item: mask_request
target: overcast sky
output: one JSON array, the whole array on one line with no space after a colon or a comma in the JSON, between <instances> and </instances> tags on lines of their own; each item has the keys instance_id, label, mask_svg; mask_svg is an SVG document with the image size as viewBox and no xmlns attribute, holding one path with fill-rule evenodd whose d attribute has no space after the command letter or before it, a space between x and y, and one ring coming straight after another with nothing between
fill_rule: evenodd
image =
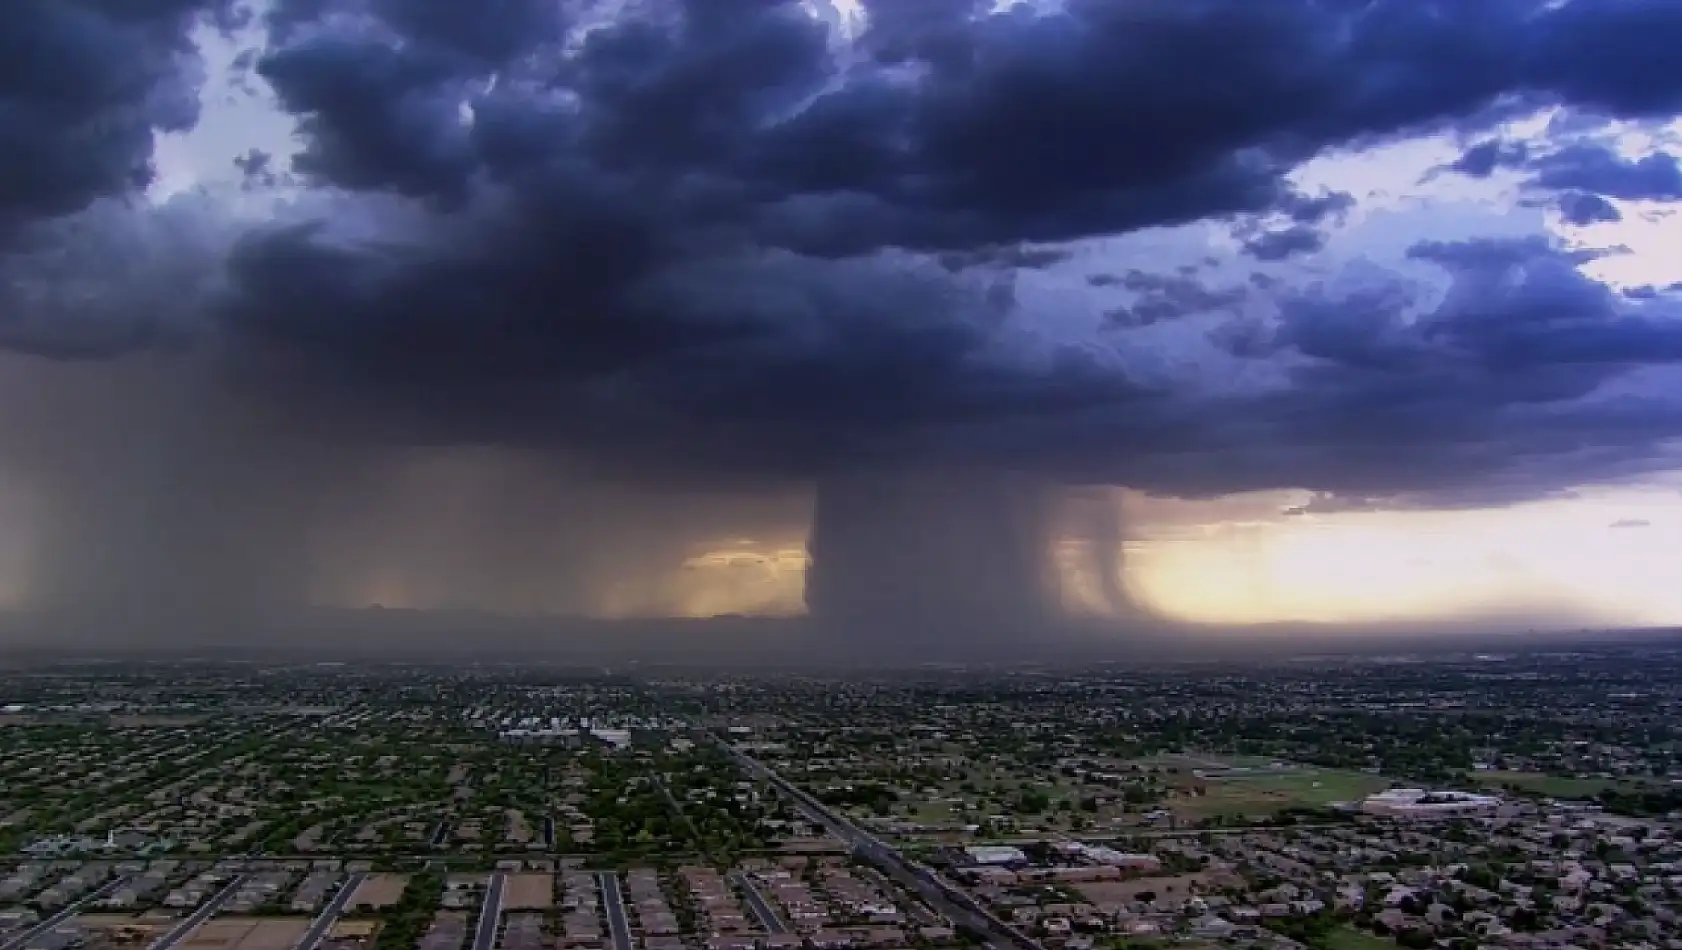
<instances>
[{"instance_id":1,"label":"overcast sky","mask_svg":"<svg viewBox=\"0 0 1682 950\"><path fill-rule=\"evenodd\" d=\"M1 13L0 148L0 602L188 610L315 602L635 615L820 612L850 623L891 616L1026 623L1067 612L1210 622L1516 619L1518 623L1682 623L1682 218L1681 5L1671 0L1069 0L1056 4L936 0L497 0L22 0Z\"/></svg>"}]
</instances>

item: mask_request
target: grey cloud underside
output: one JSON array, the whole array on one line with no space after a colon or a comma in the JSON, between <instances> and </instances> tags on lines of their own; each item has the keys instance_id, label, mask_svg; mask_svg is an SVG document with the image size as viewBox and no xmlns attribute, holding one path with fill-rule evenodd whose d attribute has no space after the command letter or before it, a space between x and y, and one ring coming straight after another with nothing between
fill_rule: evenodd
<instances>
[{"instance_id":1,"label":"grey cloud underside","mask_svg":"<svg viewBox=\"0 0 1682 950\"><path fill-rule=\"evenodd\" d=\"M1072 0L1050 16L958 0L870 3L870 30L846 51L804 5L773 0L665 0L603 22L593 5L527 0L278 0L268 14L271 41L250 60L297 122L304 149L289 170L250 152L241 167L257 185L284 172L317 189L327 212L246 233L206 282L202 307L107 308L68 319L24 296L0 313L0 343L54 357L106 356L197 339L272 424L359 441L511 443L596 454L629 468L824 477L849 468L958 464L1193 493L1282 486L1384 493L1494 476L1552 452L1560 470L1516 478L1518 494L1557 479L1635 463L1676 430L1663 409L1593 398L1628 369L1672 361L1657 298L1639 316L1611 307L1541 254L1524 264L1534 295L1498 301L1512 326L1480 321L1469 306L1416 325L1399 282L1344 296L1201 285L1192 276L1131 289L1110 322L1125 331L1211 318L1226 349L1279 362L1289 387L1214 393L1133 372L1128 331L1082 346L1056 341L1015 301L1013 270L1062 264L1059 242L1207 219L1240 222L1250 253L1268 262L1317 248L1350 199L1296 192L1288 173L1323 152L1448 128L1474 135L1499 119L1556 104L1605 118L1656 119L1682 111L1682 77L1672 67L1682 8L1659 0L1543 4L1532 0L1180 0L1171 4ZM4 36L62 37L55 58L5 57L0 71L0 158L0 179L1 219L32 240L44 219L132 189L145 180L152 131L191 124L189 31L203 3L42 2L12 10ZM1497 293L1513 265L1496 258L1455 264L1457 293ZM1461 160L1471 175L1542 158L1498 144ZM1662 185L1656 164L1628 187ZM341 224L375 222L372 240ZM1276 322L1251 313L1274 298Z\"/></svg>"}]
</instances>

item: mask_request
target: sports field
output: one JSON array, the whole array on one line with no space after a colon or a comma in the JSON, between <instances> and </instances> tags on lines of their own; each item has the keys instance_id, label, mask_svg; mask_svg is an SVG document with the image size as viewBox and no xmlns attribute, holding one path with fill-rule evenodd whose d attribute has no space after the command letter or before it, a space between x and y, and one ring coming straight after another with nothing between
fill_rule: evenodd
<instances>
[{"instance_id":1,"label":"sports field","mask_svg":"<svg viewBox=\"0 0 1682 950\"><path fill-rule=\"evenodd\" d=\"M1177 812L1195 816L1224 815L1267 815L1289 807L1324 807L1335 803L1357 801L1390 785L1385 778L1361 772L1326 769L1259 757L1200 754L1175 754L1139 760L1140 765L1162 769L1169 785L1175 790L1166 803Z\"/></svg>"}]
</instances>

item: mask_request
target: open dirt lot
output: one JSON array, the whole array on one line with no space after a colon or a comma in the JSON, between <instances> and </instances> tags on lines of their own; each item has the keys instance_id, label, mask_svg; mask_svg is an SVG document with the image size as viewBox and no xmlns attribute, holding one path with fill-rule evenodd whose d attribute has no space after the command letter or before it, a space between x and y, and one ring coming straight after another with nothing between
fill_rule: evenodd
<instances>
[{"instance_id":1,"label":"open dirt lot","mask_svg":"<svg viewBox=\"0 0 1682 950\"><path fill-rule=\"evenodd\" d=\"M162 921L143 921L126 914L83 914L76 917L75 922L90 938L90 943L115 943L141 945L148 945L168 929L169 923Z\"/></svg>"},{"instance_id":2,"label":"open dirt lot","mask_svg":"<svg viewBox=\"0 0 1682 950\"><path fill-rule=\"evenodd\" d=\"M553 876L545 873L517 873L509 876L505 893L505 908L510 911L529 910L547 910L553 905Z\"/></svg>"},{"instance_id":3,"label":"open dirt lot","mask_svg":"<svg viewBox=\"0 0 1682 950\"><path fill-rule=\"evenodd\" d=\"M1176 876L1144 878L1132 880L1076 883L1070 886L1096 905L1115 903L1128 903L1139 900L1142 893L1154 895L1152 899L1172 897L1184 897L1191 893L1194 884L1201 890L1206 891L1217 884L1216 878L1207 874L1190 874Z\"/></svg>"},{"instance_id":4,"label":"open dirt lot","mask_svg":"<svg viewBox=\"0 0 1682 950\"><path fill-rule=\"evenodd\" d=\"M381 926L381 922L376 920L340 920L333 925L330 934L331 939L367 940L376 936Z\"/></svg>"},{"instance_id":5,"label":"open dirt lot","mask_svg":"<svg viewBox=\"0 0 1682 950\"><path fill-rule=\"evenodd\" d=\"M213 919L199 927L177 946L183 950L290 950L308 929L309 920L305 918L246 918L230 917Z\"/></svg>"},{"instance_id":6,"label":"open dirt lot","mask_svg":"<svg viewBox=\"0 0 1682 950\"><path fill-rule=\"evenodd\" d=\"M408 883L408 875L383 873L370 875L361 882L350 900L350 908L377 910L389 907L398 903Z\"/></svg>"}]
</instances>

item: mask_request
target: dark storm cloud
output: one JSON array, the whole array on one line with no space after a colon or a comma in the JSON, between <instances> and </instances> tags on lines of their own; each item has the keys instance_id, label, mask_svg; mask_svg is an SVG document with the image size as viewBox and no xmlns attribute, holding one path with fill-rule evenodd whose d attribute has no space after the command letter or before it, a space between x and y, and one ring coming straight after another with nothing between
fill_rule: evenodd
<instances>
[{"instance_id":1,"label":"dark storm cloud","mask_svg":"<svg viewBox=\"0 0 1682 950\"><path fill-rule=\"evenodd\" d=\"M76 216L24 225L13 234L9 253L0 253L0 348L58 359L108 359L145 350L178 350L191 345L207 330L197 305L219 279L216 257L228 238L226 230L208 223L203 196L185 195L144 211L118 201L101 201Z\"/></svg>"},{"instance_id":2,"label":"dark storm cloud","mask_svg":"<svg viewBox=\"0 0 1682 950\"><path fill-rule=\"evenodd\" d=\"M1510 169L1522 167L1529 157L1531 149L1527 143L1508 141L1500 139L1490 139L1479 143L1466 150L1456 161L1439 170L1453 171L1474 178L1489 178L1497 169Z\"/></svg>"},{"instance_id":3,"label":"dark storm cloud","mask_svg":"<svg viewBox=\"0 0 1682 950\"><path fill-rule=\"evenodd\" d=\"M266 152L254 148L235 158L234 163L241 173L245 188L250 189L272 188L281 183L281 175L274 170L273 156Z\"/></svg>"},{"instance_id":4,"label":"dark storm cloud","mask_svg":"<svg viewBox=\"0 0 1682 950\"><path fill-rule=\"evenodd\" d=\"M1626 159L1607 147L1596 145L1576 144L1537 159L1530 166L1534 171L1533 185L1545 189L1572 191L1630 201L1682 201L1682 165L1675 156L1662 152L1656 152L1640 159Z\"/></svg>"},{"instance_id":5,"label":"dark storm cloud","mask_svg":"<svg viewBox=\"0 0 1682 950\"><path fill-rule=\"evenodd\" d=\"M473 12L435 0L290 0L273 10L274 42L256 66L299 120L306 147L295 170L318 185L419 197L447 210L410 249L329 240L309 229L253 235L236 254L226 324L236 332L367 380L543 375L564 381L715 351L785 353L774 319L720 313L698 320L649 311L646 286L713 260L734 267L777 246L805 256L871 253L894 246L946 251L954 264L1004 248L1218 216L1261 214L1288 222L1251 240L1251 250L1272 260L1323 241L1312 228L1350 206L1347 194L1300 195L1284 175L1322 149L1439 127L1477 125L1498 100L1581 100L1612 115L1652 115L1675 78L1644 57L1652 33L1669 27L1662 8L1635 1L1546 11L1516 0L1422 9L1416 4L1194 2L1174 5L1072 2L1058 15L981 14L981 4L954 2L875 10L863 65L837 62L825 25L794 2L674 0L573 35L553 4L509 1ZM1596 80L1573 31L1587 30L1610 44L1630 47L1628 75ZM1222 82L1201 81L1217 63ZM946 335L968 350L967 332ZM1017 256L1048 261L1055 250Z\"/></svg>"},{"instance_id":6,"label":"dark storm cloud","mask_svg":"<svg viewBox=\"0 0 1682 950\"><path fill-rule=\"evenodd\" d=\"M1328 236L1314 228L1303 224L1279 230L1261 232L1246 240L1243 245L1244 251L1259 260L1266 262L1278 262L1295 255L1315 253L1324 248Z\"/></svg>"},{"instance_id":7,"label":"dark storm cloud","mask_svg":"<svg viewBox=\"0 0 1682 950\"><path fill-rule=\"evenodd\" d=\"M1632 300L1653 300L1671 294L1682 293L1682 281L1662 287L1651 285L1645 285L1623 289L1623 295Z\"/></svg>"},{"instance_id":8,"label":"dark storm cloud","mask_svg":"<svg viewBox=\"0 0 1682 950\"><path fill-rule=\"evenodd\" d=\"M1318 195L1292 194L1270 213L1241 221L1233 229L1234 237L1240 241L1243 252L1263 262L1276 263L1294 256L1315 253L1323 249L1328 238L1325 228L1343 224L1355 203L1353 196L1345 192L1332 191Z\"/></svg>"},{"instance_id":9,"label":"dark storm cloud","mask_svg":"<svg viewBox=\"0 0 1682 950\"><path fill-rule=\"evenodd\" d=\"M356 443L509 445L651 480L795 478L818 482L816 601L843 615L894 593L871 560L890 552L960 614L1030 616L1043 604L1044 481L1120 482L1175 494L1302 486L1364 498L1423 491L1459 498L1469 477L1503 498L1548 491L1567 478L1639 470L1682 425L1671 404L1606 396L1629 372L1682 358L1670 302L1624 300L1579 275L1573 258L1548 246L1466 242L1416 248L1451 284L1437 303L1398 277L1350 289L1253 284L1275 298L1276 320L1248 312L1212 334L1228 350L1147 374L1126 341L1132 326L1251 307L1248 295L1180 275L1108 289L1136 296L1108 340L1077 342L1016 297L1012 273L1062 263L1065 242L1213 219L1268 261L1315 249L1352 204L1348 194L1305 194L1291 177L1309 158L1431 132L1486 136L1499 121L1556 105L1604 119L1661 119L1682 110L1682 74L1673 69L1682 9L1667 0L1277 0L1067 1L1051 14L964 0L871 3L871 27L851 49L794 0L648 0L613 18L599 5L525 0L281 0L253 68L295 120L303 149L288 171L313 194L239 240L217 274L130 266L159 285L138 303L89 297L68 270L50 287L7 284L0 344L61 359L194 345L206 392L237 392L243 407L174 442L185 456L220 444L225 426ZM55 217L146 183L153 133L192 123L191 3L27 0L1 20L0 93L0 218L26 237L59 235ZM241 457L210 468L219 484L269 478ZM846 524L876 496L908 523ZM183 541L197 563L228 542L210 526ZM924 472L971 472L930 502ZM1501 148L1464 166L1472 175L1514 160ZM957 566L961 566L996 590L965 592ZM195 248L192 232L157 246Z\"/></svg>"},{"instance_id":10,"label":"dark storm cloud","mask_svg":"<svg viewBox=\"0 0 1682 950\"><path fill-rule=\"evenodd\" d=\"M1004 247L983 248L969 251L946 252L939 257L941 264L949 270L955 271L976 268L990 268L1010 270L1026 268L1031 269L1041 269L1070 260L1071 251L1063 248L1037 247L1021 245Z\"/></svg>"},{"instance_id":11,"label":"dark storm cloud","mask_svg":"<svg viewBox=\"0 0 1682 950\"><path fill-rule=\"evenodd\" d=\"M446 85L460 78L450 58L420 50L398 50L373 38L326 36L261 60L257 69L276 91L284 108L306 116L301 125L309 145L293 162L294 170L308 179L351 189L387 188L408 196L460 200L475 160L458 112L459 90Z\"/></svg>"},{"instance_id":12,"label":"dark storm cloud","mask_svg":"<svg viewBox=\"0 0 1682 950\"><path fill-rule=\"evenodd\" d=\"M717 215L750 219L759 237L820 254L851 253L892 244L935 249L1064 239L1236 213L1275 210L1318 217L1334 206L1293 193L1282 174L1324 147L1472 120L1502 95L1519 93L1537 102L1579 95L1614 115L1649 115L1676 81L1638 55L1626 79L1588 82L1604 51L1583 49L1562 30L1590 26L1607 40L1644 52L1650 30L1669 27L1657 8L1626 1L1590 14L1575 5L1537 17L1528 2L1466 4L1429 15L1407 4L1242 4L1221 0L1172 5L1077 2L1059 16L974 16L974 3L918 5L915 11L879 13L872 33L885 64L916 62L924 73L915 83L885 69L854 67L840 86L820 23L789 3L677 3L690 25L630 19L588 34L582 53L535 92L512 81L473 96L491 120L468 131L449 106L498 70L486 50L517 51L419 25L439 18L385 11L384 28L407 40L399 47L368 30L303 34L267 54L260 67L304 123L312 144L303 166L328 183L454 196L477 167L510 174L564 158L583 169L684 176L683 195ZM1201 81L1213 63L1226 73L1218 84ZM577 105L557 105L557 86ZM545 33L527 28L527 46Z\"/></svg>"},{"instance_id":13,"label":"dark storm cloud","mask_svg":"<svg viewBox=\"0 0 1682 950\"><path fill-rule=\"evenodd\" d=\"M1285 303L1277 343L1319 361L1301 373L1306 384L1360 370L1371 382L1438 388L1457 376L1490 394L1501 393L1516 401L1569 399L1587 395L1601 383L1631 365L1667 363L1682 359L1682 323L1671 305L1636 306L1579 271L1575 258L1538 240L1427 242L1412 247L1408 256L1440 266L1452 281L1442 302L1414 318L1408 310L1415 301L1401 284L1343 299L1307 294Z\"/></svg>"},{"instance_id":14,"label":"dark storm cloud","mask_svg":"<svg viewBox=\"0 0 1682 950\"><path fill-rule=\"evenodd\" d=\"M1496 168L1526 171L1525 187L1533 192L1552 193L1565 221L1578 226L1622 220L1622 215L1609 199L1665 202L1682 200L1682 162L1667 152L1655 152L1639 159L1626 158L1604 143L1578 136L1550 152L1528 144L1492 140L1473 147L1445 169L1480 178L1488 177Z\"/></svg>"},{"instance_id":15,"label":"dark storm cloud","mask_svg":"<svg viewBox=\"0 0 1682 950\"><path fill-rule=\"evenodd\" d=\"M480 63L499 67L543 44L554 42L567 26L564 12L570 5L549 0L484 0L470 5L444 0L371 0L370 10L402 35L418 42L447 48ZM284 16L289 7L295 16L303 6L305 18L316 0L283 0L275 7L277 15Z\"/></svg>"},{"instance_id":16,"label":"dark storm cloud","mask_svg":"<svg viewBox=\"0 0 1682 950\"><path fill-rule=\"evenodd\" d=\"M1582 192L1566 192L1559 197L1558 206L1562 216L1566 222L1578 226L1585 226L1597 223L1622 221L1622 214L1613 204L1600 195Z\"/></svg>"},{"instance_id":17,"label":"dark storm cloud","mask_svg":"<svg viewBox=\"0 0 1682 950\"><path fill-rule=\"evenodd\" d=\"M1317 224L1329 219L1341 224L1348 212L1354 208L1356 201L1350 193L1338 191L1328 191L1317 195L1293 194L1280 209L1292 222L1302 225Z\"/></svg>"},{"instance_id":18,"label":"dark storm cloud","mask_svg":"<svg viewBox=\"0 0 1682 950\"><path fill-rule=\"evenodd\" d=\"M125 195L151 182L154 132L188 129L197 121L196 51L189 35L196 23L226 14L228 4L219 0L17 0L0 11L0 242L21 223L80 210L98 198Z\"/></svg>"}]
</instances>

